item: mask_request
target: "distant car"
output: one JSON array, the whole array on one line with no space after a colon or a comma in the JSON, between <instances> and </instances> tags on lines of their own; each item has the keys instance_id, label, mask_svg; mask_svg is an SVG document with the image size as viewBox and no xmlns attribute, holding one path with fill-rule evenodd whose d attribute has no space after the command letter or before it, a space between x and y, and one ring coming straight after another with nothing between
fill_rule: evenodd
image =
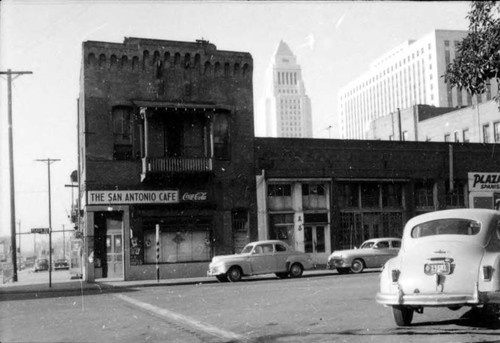
<instances>
[{"instance_id":1,"label":"distant car","mask_svg":"<svg viewBox=\"0 0 500 343\"><path fill-rule=\"evenodd\" d=\"M54 268L55 270L62 269L69 269L69 263L67 259L65 258L59 258L54 261Z\"/></svg>"},{"instance_id":2,"label":"distant car","mask_svg":"<svg viewBox=\"0 0 500 343\"><path fill-rule=\"evenodd\" d=\"M455 310L463 306L475 307L482 314L495 313L500 307L500 212L495 210L477 209L459 209L432 212L415 217L408 221L404 230L400 254L387 262L381 274L379 291L375 299L381 304L392 307L395 323L399 326L409 326L415 312L422 314L424 307L446 307Z\"/></svg>"},{"instance_id":3,"label":"distant car","mask_svg":"<svg viewBox=\"0 0 500 343\"><path fill-rule=\"evenodd\" d=\"M229 281L233 282L240 281L243 276L273 273L280 278L293 277L301 277L304 270L311 269L315 267L311 256L302 252L295 251L288 245L284 242L276 240L267 240L248 243L242 250L240 254L230 255L214 256L209 266L207 276L214 276L221 282Z\"/></svg>"},{"instance_id":4,"label":"distant car","mask_svg":"<svg viewBox=\"0 0 500 343\"><path fill-rule=\"evenodd\" d=\"M334 251L329 257L327 264L328 269L336 269L339 274L351 273L360 273L366 268L380 268L390 259L397 255L401 246L401 239L397 238L378 238L364 241L358 249L354 249Z\"/></svg>"},{"instance_id":5,"label":"distant car","mask_svg":"<svg viewBox=\"0 0 500 343\"><path fill-rule=\"evenodd\" d=\"M48 259L44 258L40 258L36 259L33 267L33 271L35 272L47 270L49 269L49 264Z\"/></svg>"}]
</instances>

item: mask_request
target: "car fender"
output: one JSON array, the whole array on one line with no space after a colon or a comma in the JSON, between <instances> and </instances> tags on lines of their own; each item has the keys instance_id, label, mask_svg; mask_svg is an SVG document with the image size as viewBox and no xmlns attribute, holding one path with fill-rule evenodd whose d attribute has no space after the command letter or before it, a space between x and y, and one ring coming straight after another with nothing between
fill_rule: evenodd
<instances>
[{"instance_id":1,"label":"car fender","mask_svg":"<svg viewBox=\"0 0 500 343\"><path fill-rule=\"evenodd\" d=\"M486 252L484 255L480 265L477 267L482 269L478 272L479 278L478 282L479 284L479 291L500 291L500 253L496 252ZM491 278L492 279L488 281L483 279L483 267L490 267L492 272Z\"/></svg>"},{"instance_id":2,"label":"car fender","mask_svg":"<svg viewBox=\"0 0 500 343\"><path fill-rule=\"evenodd\" d=\"M380 280L380 293L389 294L393 294L398 292L398 284L392 281L392 270L400 270L400 261L399 257L395 257L390 259L385 263L381 272L379 276Z\"/></svg>"},{"instance_id":3,"label":"car fender","mask_svg":"<svg viewBox=\"0 0 500 343\"><path fill-rule=\"evenodd\" d=\"M304 269L308 269L312 268L312 262L310 263L306 260L305 260L303 256L289 256L286 261L286 264L287 270L290 270L290 267L295 263L300 263Z\"/></svg>"}]
</instances>

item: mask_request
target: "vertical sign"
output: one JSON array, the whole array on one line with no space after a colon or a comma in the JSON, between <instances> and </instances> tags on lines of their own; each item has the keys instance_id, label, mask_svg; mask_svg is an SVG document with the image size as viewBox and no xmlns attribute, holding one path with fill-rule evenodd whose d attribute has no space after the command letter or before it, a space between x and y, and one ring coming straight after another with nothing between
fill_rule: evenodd
<instances>
[{"instance_id":1,"label":"vertical sign","mask_svg":"<svg viewBox=\"0 0 500 343\"><path fill-rule=\"evenodd\" d=\"M160 227L158 223L156 226L156 275L157 283L159 283L160 277L159 265L160 249L160 242L159 231Z\"/></svg>"}]
</instances>

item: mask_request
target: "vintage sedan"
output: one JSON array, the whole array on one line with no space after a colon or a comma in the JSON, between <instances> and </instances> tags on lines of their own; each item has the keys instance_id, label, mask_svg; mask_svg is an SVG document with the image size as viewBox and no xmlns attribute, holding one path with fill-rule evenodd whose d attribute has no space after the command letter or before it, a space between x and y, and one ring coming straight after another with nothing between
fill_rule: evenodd
<instances>
[{"instance_id":1,"label":"vintage sedan","mask_svg":"<svg viewBox=\"0 0 500 343\"><path fill-rule=\"evenodd\" d=\"M47 258L38 258L37 260L36 258L33 268L33 272L35 272L49 270L49 262Z\"/></svg>"},{"instance_id":2,"label":"vintage sedan","mask_svg":"<svg viewBox=\"0 0 500 343\"><path fill-rule=\"evenodd\" d=\"M328 269L336 269L339 274L351 273L360 273L366 268L380 268L390 259L398 254L401 243L401 239L397 238L376 238L365 241L358 249L343 250L335 251L329 256L327 266Z\"/></svg>"},{"instance_id":3,"label":"vintage sedan","mask_svg":"<svg viewBox=\"0 0 500 343\"><path fill-rule=\"evenodd\" d=\"M398 326L409 326L415 312L422 314L424 307L447 307L453 310L466 306L477 308L482 313L493 313L499 309L500 301L500 211L485 209L459 209L432 212L415 217L408 221L404 230L400 254L386 263L380 276L380 289L376 297L378 303L392 307L394 319Z\"/></svg>"},{"instance_id":4,"label":"vintage sedan","mask_svg":"<svg viewBox=\"0 0 500 343\"><path fill-rule=\"evenodd\" d=\"M295 251L288 245L284 242L277 240L266 240L249 243L242 250L240 254L215 256L209 266L207 276L214 276L221 282L229 281L233 282L240 281L243 276L273 273L280 278L293 277L300 277L304 270L315 268L312 258L307 254L301 252Z\"/></svg>"},{"instance_id":5,"label":"vintage sedan","mask_svg":"<svg viewBox=\"0 0 500 343\"><path fill-rule=\"evenodd\" d=\"M64 269L69 269L69 263L67 259L65 258L59 258L55 260L53 264L54 264L54 268L55 270Z\"/></svg>"}]
</instances>

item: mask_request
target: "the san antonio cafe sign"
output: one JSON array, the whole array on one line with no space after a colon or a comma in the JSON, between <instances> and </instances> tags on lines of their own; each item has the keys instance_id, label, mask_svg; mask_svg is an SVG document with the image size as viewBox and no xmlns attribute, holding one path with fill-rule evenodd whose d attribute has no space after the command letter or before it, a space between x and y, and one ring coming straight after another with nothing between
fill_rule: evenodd
<instances>
[{"instance_id":1,"label":"the san antonio cafe sign","mask_svg":"<svg viewBox=\"0 0 500 343\"><path fill-rule=\"evenodd\" d=\"M101 191L87 191L87 204L92 205L145 204L173 204L183 202L208 202L208 191L190 191L168 190L153 191L147 190L134 190L112 191Z\"/></svg>"}]
</instances>

